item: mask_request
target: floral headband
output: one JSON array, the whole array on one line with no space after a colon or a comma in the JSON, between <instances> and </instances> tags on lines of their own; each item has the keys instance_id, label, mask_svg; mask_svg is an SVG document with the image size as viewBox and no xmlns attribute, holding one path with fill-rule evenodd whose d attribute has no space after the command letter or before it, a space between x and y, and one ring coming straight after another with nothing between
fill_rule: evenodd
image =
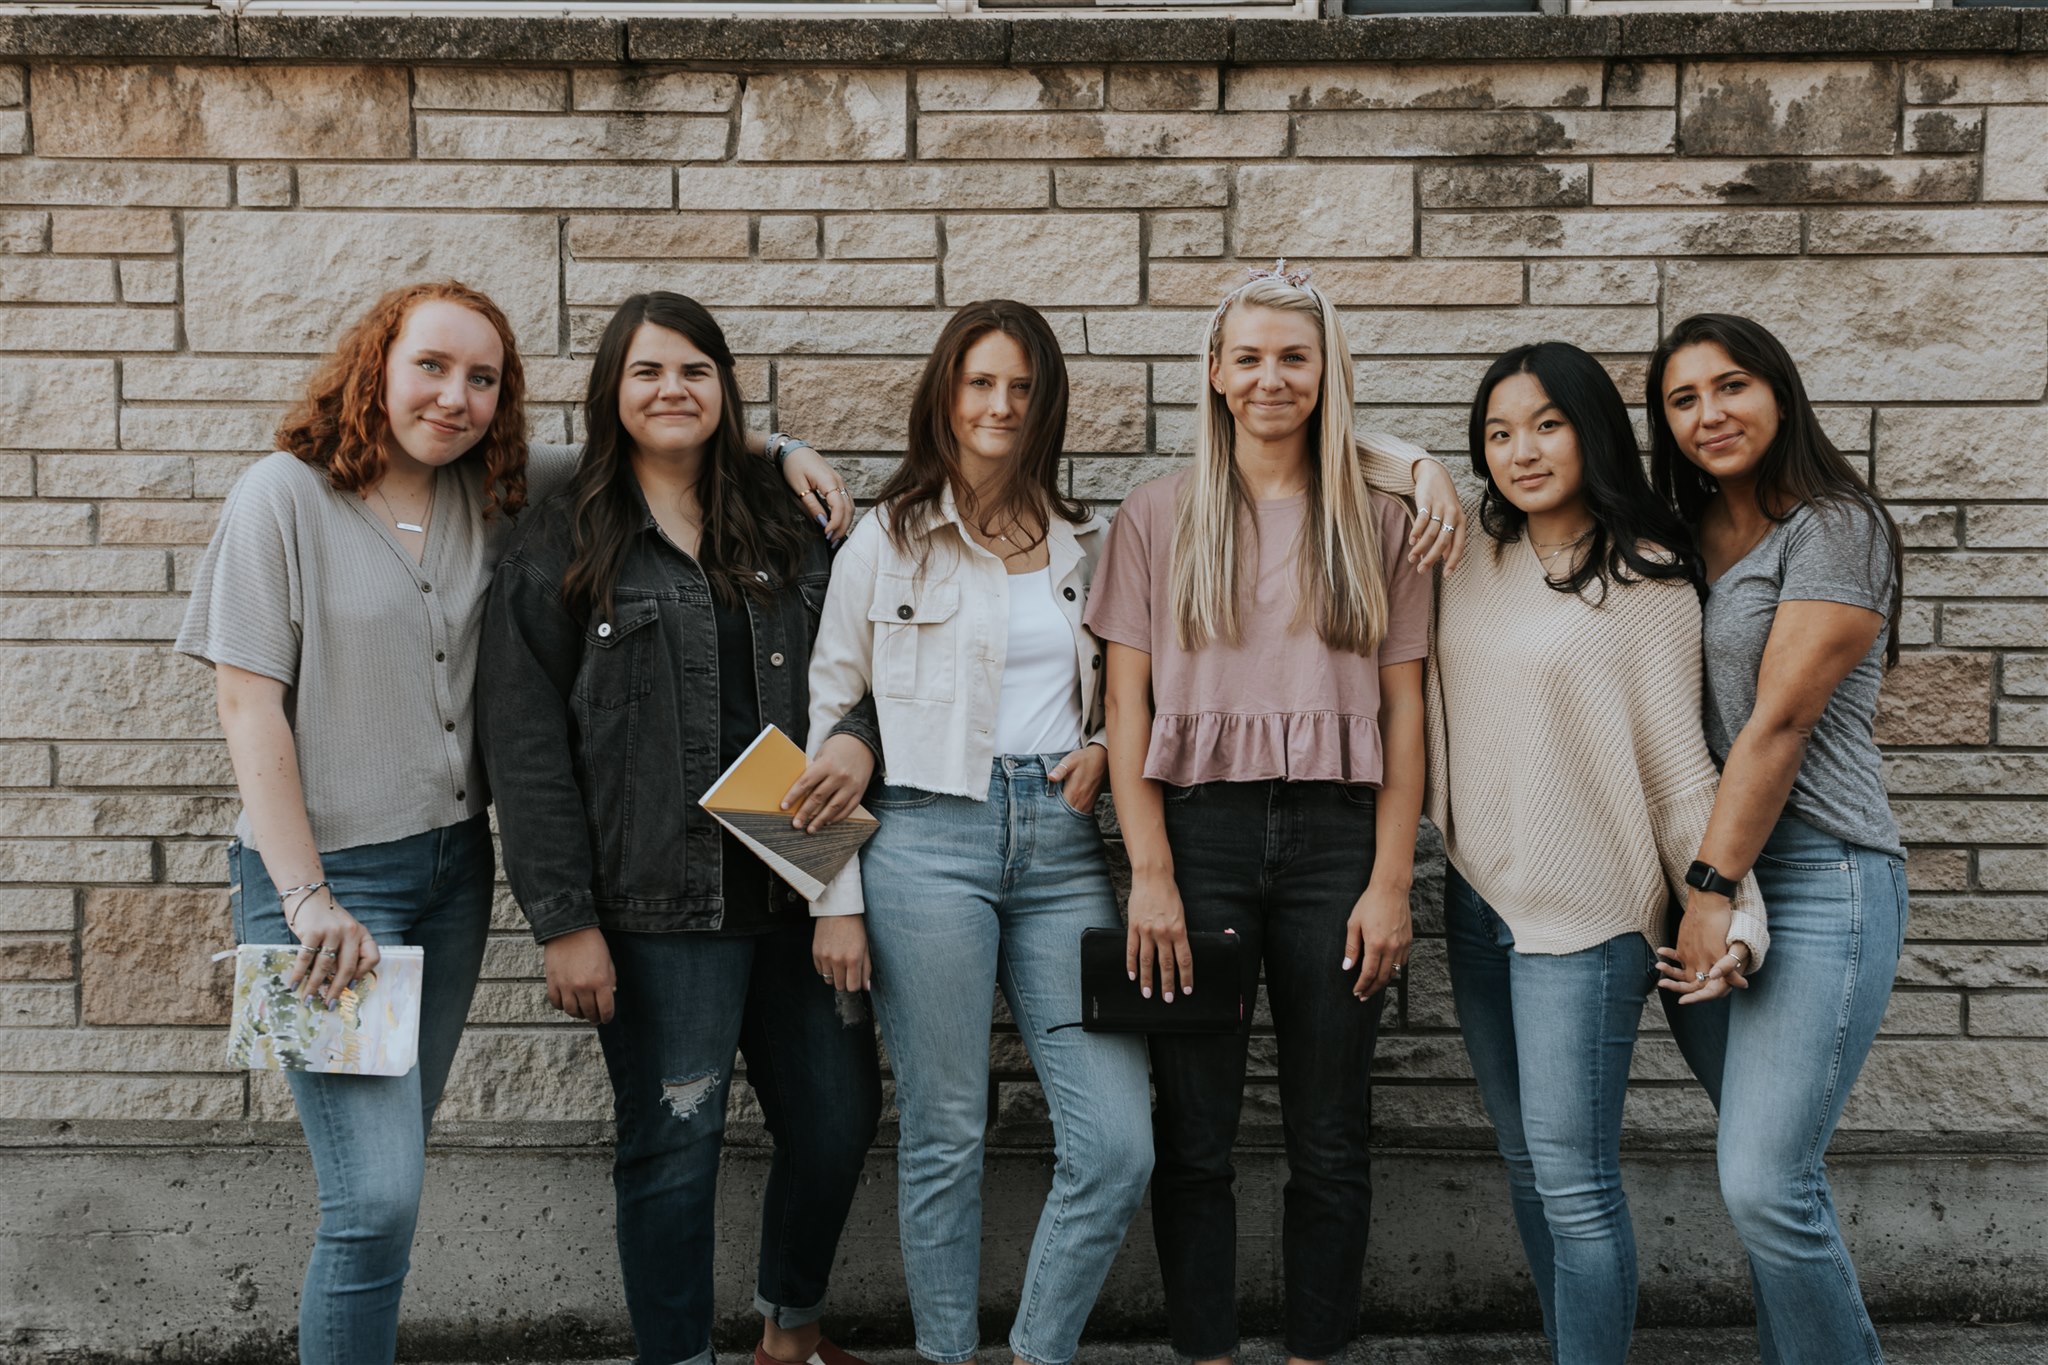
<instances>
[{"instance_id":1,"label":"floral headband","mask_svg":"<svg viewBox=\"0 0 2048 1365\"><path fill-rule=\"evenodd\" d=\"M1286 284L1321 302L1321 297L1310 282L1310 272L1307 268L1288 271L1286 258L1278 258L1271 269L1247 267L1247 279L1228 292L1212 314L1208 331L1208 342L1212 349L1225 315L1239 295L1254 284L1271 281Z\"/></svg>"}]
</instances>

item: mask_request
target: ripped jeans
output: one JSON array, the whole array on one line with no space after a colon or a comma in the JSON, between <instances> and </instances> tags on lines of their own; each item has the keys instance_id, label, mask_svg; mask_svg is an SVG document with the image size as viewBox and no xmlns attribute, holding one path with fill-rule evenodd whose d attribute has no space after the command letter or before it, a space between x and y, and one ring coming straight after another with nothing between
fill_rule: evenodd
<instances>
[{"instance_id":1,"label":"ripped jeans","mask_svg":"<svg viewBox=\"0 0 2048 1365\"><path fill-rule=\"evenodd\" d=\"M713 1263L720 1154L736 1053L741 1054L775 1146L762 1207L756 1307L783 1327L801 1326L822 1317L829 1273L880 1113L879 1071L871 1021L846 1024L811 960L811 922L807 920L754 935L605 932L617 974L616 1015L598 1030L613 1088L618 1133L614 1167L618 1245L625 1293L640 1365L709 1365L714 1311Z\"/></svg>"}]
</instances>

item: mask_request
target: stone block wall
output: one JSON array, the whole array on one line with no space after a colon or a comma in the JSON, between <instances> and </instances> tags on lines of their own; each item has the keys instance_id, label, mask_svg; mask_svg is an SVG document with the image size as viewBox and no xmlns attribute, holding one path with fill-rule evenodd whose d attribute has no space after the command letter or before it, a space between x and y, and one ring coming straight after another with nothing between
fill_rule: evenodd
<instances>
[{"instance_id":1,"label":"stone block wall","mask_svg":"<svg viewBox=\"0 0 2048 1365\"><path fill-rule=\"evenodd\" d=\"M1072 362L1071 489L1107 505L1187 451L1203 318L1248 262L1308 262L1346 314L1364 422L1460 458L1465 405L1488 358L1513 343L1559 336L1600 353L1635 402L1659 329L1702 308L1756 314L1790 345L1836 441L1870 469L1907 533L1905 660L1886 685L1887 776L1911 852L1914 917L1886 1030L1845 1117L1841 1149L2039 1149L2048 1117L2048 469L2033 446L2048 407L2048 30L1960 13L1739 28L1539 19L1393 27L1259 24L945 25L913 43L870 21L757 41L650 22L502 50L471 32L144 24L71 48L21 25L0 32L0 1118L23 1145L81 1133L195 1144L290 1136L285 1090L222 1064L223 843L235 805L206 670L167 650L220 502L340 325L389 284L452 274L495 295L520 332L539 435L572 436L589 352L610 309L629 291L665 286L711 305L736 343L752 422L802 432L870 492L900 447L909 385L951 307L1004 294L1044 308ZM505 901L444 1117L489 1142L586 1140L609 1106L590 1032L549 1017L523 922ZM1422 937L1381 1046L1374 1117L1387 1144L1489 1145L1451 1014L1434 875L1416 893ZM1639 1147L1703 1144L1709 1114L1652 1009L1629 1113ZM1015 1037L997 1038L999 1132L1028 1144L1042 1136L1042 1108ZM1260 1084L1252 1134L1270 1137L1271 1085Z\"/></svg>"}]
</instances>

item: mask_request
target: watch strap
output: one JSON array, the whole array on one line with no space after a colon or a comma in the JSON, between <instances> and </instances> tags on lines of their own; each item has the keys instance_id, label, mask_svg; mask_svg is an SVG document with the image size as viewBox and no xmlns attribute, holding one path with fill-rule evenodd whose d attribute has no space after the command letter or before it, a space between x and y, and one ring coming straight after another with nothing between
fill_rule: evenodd
<instances>
[{"instance_id":1,"label":"watch strap","mask_svg":"<svg viewBox=\"0 0 2048 1365\"><path fill-rule=\"evenodd\" d=\"M1739 886L1738 882L1723 875L1713 866L1703 861L1695 860L1688 869L1685 878L1687 885L1711 894L1720 895L1732 899Z\"/></svg>"}]
</instances>

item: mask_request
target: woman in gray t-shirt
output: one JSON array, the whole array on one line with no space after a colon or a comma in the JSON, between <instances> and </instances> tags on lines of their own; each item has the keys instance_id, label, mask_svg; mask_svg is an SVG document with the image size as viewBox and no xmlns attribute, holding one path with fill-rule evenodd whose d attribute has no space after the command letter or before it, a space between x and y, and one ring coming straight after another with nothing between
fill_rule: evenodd
<instances>
[{"instance_id":1,"label":"woman in gray t-shirt","mask_svg":"<svg viewBox=\"0 0 2048 1365\"><path fill-rule=\"evenodd\" d=\"M280 449L251 466L230 491L197 576L175 649L214 666L218 709L244 806L228 856L235 932L239 943L298 944L300 988L333 1002L394 945L425 950L417 1066L403 1078L288 1072L318 1179L321 1217L301 1296L299 1350L304 1361L390 1362L423 1175L424 1139L456 1050L488 935L494 862L471 704L484 595L508 525L529 494L543 498L573 467L573 451L526 446L520 365L511 325L487 297L456 283L394 289L355 322L276 436ZM831 468L810 450L785 461L785 480L821 510L843 532L848 499Z\"/></svg>"},{"instance_id":2,"label":"woman in gray t-shirt","mask_svg":"<svg viewBox=\"0 0 2048 1365\"><path fill-rule=\"evenodd\" d=\"M1879 1027L1903 943L1907 913L1903 853L1883 788L1873 730L1882 666L1897 659L1896 629L1901 598L1899 533L1882 504L1823 432L1792 360L1768 330L1739 316L1701 315L1681 321L1654 354L1647 379L1654 480L1695 532L1710 590L1704 610L1705 734L1723 773L1713 813L1688 879L1690 890L1675 949L1660 949L1666 1010L1681 1049L1717 1107L1720 1189L1750 1258L1763 1362L1880 1362L1883 1358L1842 1239L1821 1159ZM1769 914L1770 964L1749 980L1743 945L1728 939L1732 882L1753 868Z\"/></svg>"}]
</instances>

